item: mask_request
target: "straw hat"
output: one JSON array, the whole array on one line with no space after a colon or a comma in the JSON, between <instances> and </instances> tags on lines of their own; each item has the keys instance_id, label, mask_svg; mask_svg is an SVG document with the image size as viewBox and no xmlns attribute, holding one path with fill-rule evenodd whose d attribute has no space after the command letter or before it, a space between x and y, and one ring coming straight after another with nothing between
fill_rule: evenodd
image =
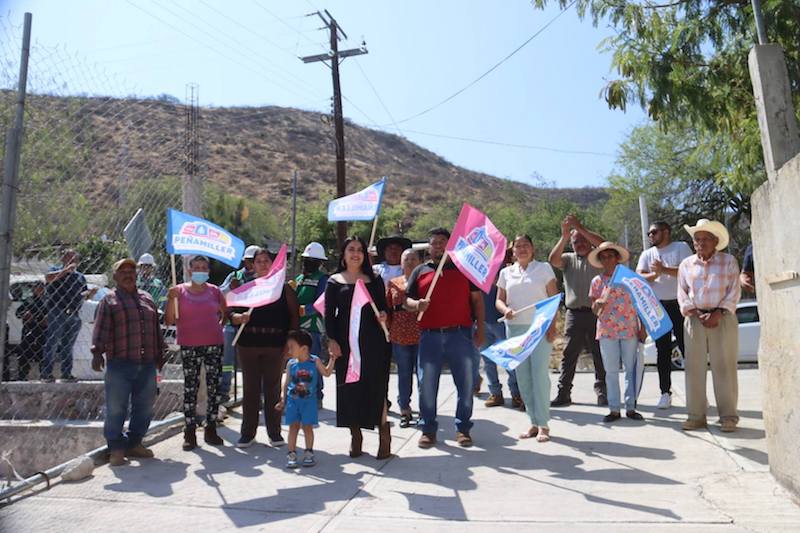
<instances>
[{"instance_id":1,"label":"straw hat","mask_svg":"<svg viewBox=\"0 0 800 533\"><path fill-rule=\"evenodd\" d=\"M729 232L721 222L705 219L699 219L695 226L684 225L684 229L692 236L699 231L704 231L712 234L718 238L718 242L715 250L720 251L727 247L729 243Z\"/></svg>"},{"instance_id":2,"label":"straw hat","mask_svg":"<svg viewBox=\"0 0 800 533\"><path fill-rule=\"evenodd\" d=\"M601 252L608 250L615 250L620 256L619 263L627 263L630 257L630 254L626 248L622 246L609 241L605 241L599 246L592 250L588 256L588 260L591 265L596 268L600 269L604 268L598 257Z\"/></svg>"}]
</instances>

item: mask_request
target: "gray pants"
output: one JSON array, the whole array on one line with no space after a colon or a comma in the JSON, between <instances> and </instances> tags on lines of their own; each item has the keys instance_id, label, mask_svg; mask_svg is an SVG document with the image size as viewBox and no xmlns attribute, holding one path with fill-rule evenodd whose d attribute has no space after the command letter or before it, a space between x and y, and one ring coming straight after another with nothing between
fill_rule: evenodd
<instances>
[{"instance_id":1,"label":"gray pants","mask_svg":"<svg viewBox=\"0 0 800 533\"><path fill-rule=\"evenodd\" d=\"M599 343L595 338L596 332L596 316L589 310L575 310L567 309L565 323L565 346L561 363L558 390L558 396L570 396L579 355L585 349L592 353L595 372L594 390L596 394L606 394L606 388L605 380L606 374L602 360Z\"/></svg>"}]
</instances>

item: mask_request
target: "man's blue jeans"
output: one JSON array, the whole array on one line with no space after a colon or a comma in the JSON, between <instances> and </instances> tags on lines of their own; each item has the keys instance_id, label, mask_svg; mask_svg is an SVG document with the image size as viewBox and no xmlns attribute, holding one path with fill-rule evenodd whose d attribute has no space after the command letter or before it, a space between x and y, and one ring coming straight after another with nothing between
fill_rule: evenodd
<instances>
[{"instance_id":1,"label":"man's blue jeans","mask_svg":"<svg viewBox=\"0 0 800 533\"><path fill-rule=\"evenodd\" d=\"M61 376L66 377L72 375L73 357L73 348L81 327L81 321L77 312L70 314L61 309L54 308L49 310L47 317L48 323L46 333L46 338L40 375L44 378L51 378L53 374L53 366L56 359L60 360Z\"/></svg>"},{"instance_id":2,"label":"man's blue jeans","mask_svg":"<svg viewBox=\"0 0 800 533\"><path fill-rule=\"evenodd\" d=\"M471 327L458 327L445 330L423 330L421 334L417 367L420 397L420 418L418 426L423 433L436 433L438 426L436 419L439 382L443 363L447 361L457 390L457 400L455 422L458 432L468 433L473 424L471 420L473 405L473 358L475 353L471 336Z\"/></svg>"},{"instance_id":3,"label":"man's blue jeans","mask_svg":"<svg viewBox=\"0 0 800 533\"><path fill-rule=\"evenodd\" d=\"M502 396L502 385L500 384L497 366L491 359L482 356L490 393L493 395ZM506 338L505 329L505 325L498 323L491 323L485 322L485 333L486 341L479 351L482 350L495 343ZM520 396L520 392L517 384L516 373L513 371L507 371L508 377L507 384L512 397Z\"/></svg>"},{"instance_id":4,"label":"man's blue jeans","mask_svg":"<svg viewBox=\"0 0 800 533\"><path fill-rule=\"evenodd\" d=\"M394 360L397 366L398 382L398 395L397 399L399 407L401 411L410 411L410 401L413 388L413 378L418 356L418 345L404 345L393 343L392 346Z\"/></svg>"},{"instance_id":5,"label":"man's blue jeans","mask_svg":"<svg viewBox=\"0 0 800 533\"><path fill-rule=\"evenodd\" d=\"M223 401L227 401L231 399L230 390L233 376L236 351L232 343L238 328L231 325L225 325L223 329L224 339L223 350L222 375L220 391Z\"/></svg>"},{"instance_id":6,"label":"man's blue jeans","mask_svg":"<svg viewBox=\"0 0 800 533\"><path fill-rule=\"evenodd\" d=\"M105 379L105 411L104 434L110 451L130 449L140 444L148 429L153 415L156 392L156 366L153 362L141 364L126 360L110 360L107 364ZM123 426L130 406L131 415L127 433L123 431Z\"/></svg>"}]
</instances>

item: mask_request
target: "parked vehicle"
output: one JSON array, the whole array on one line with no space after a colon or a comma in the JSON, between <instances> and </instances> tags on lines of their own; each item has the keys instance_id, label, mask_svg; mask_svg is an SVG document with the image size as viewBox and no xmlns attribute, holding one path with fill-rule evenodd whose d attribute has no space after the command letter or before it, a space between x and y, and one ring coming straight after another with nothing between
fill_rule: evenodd
<instances>
[{"instance_id":1,"label":"parked vehicle","mask_svg":"<svg viewBox=\"0 0 800 533\"><path fill-rule=\"evenodd\" d=\"M736 312L739 325L739 344L738 363L750 363L758 361L758 349L760 333L760 322L756 300L745 300L738 303ZM644 359L646 365L657 365L657 350L654 342L648 335L644 348ZM684 368L684 357L677 345L674 335L672 341L672 368L680 370Z\"/></svg>"}]
</instances>

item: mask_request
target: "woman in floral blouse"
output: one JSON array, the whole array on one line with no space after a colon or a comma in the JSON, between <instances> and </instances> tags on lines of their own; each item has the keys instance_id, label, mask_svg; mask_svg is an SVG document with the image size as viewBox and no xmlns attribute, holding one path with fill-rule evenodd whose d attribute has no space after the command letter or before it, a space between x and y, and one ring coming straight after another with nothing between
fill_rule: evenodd
<instances>
[{"instance_id":1,"label":"woman in floral blouse","mask_svg":"<svg viewBox=\"0 0 800 533\"><path fill-rule=\"evenodd\" d=\"M401 262L403 269L403 275L390 280L387 286L387 302L390 310L389 319L389 330L393 354L398 374L398 395L397 399L401 413L400 427L408 427L413 419L410 404L416 364L420 332L415 313L403 310L402 304L405 300L406 281L413 271L420 263L419 255L415 250L408 248L402 253Z\"/></svg>"},{"instance_id":2,"label":"woman in floral blouse","mask_svg":"<svg viewBox=\"0 0 800 533\"><path fill-rule=\"evenodd\" d=\"M606 383L610 413L604 417L604 422L613 422L621 417L621 404L619 378L620 361L625 371L625 388L624 399L627 417L636 420L643 420L642 415L635 410L638 393L640 389L638 366L638 342L644 340L646 333L629 296L622 287L610 287L610 280L617 265L625 263L629 260L630 254L624 247L610 242L604 242L590 253L588 259L592 266L603 269L602 273L593 278L589 295L592 301L592 310L598 316L596 337L599 341L603 362L606 372Z\"/></svg>"}]
</instances>

